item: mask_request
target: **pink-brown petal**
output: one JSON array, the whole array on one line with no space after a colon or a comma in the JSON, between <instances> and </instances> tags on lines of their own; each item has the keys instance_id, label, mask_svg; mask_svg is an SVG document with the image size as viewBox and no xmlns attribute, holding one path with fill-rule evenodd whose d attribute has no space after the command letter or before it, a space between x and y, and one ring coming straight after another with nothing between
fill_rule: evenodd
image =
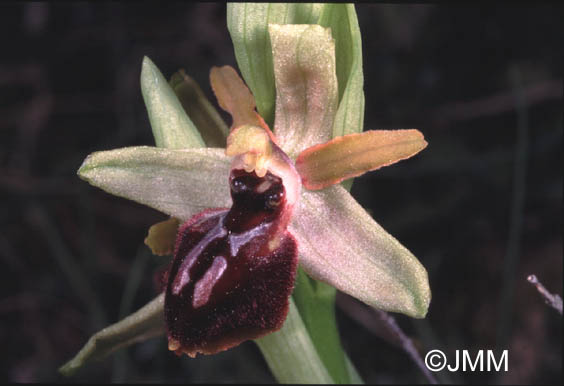
<instances>
[{"instance_id":1,"label":"pink-brown petal","mask_svg":"<svg viewBox=\"0 0 564 386\"><path fill-rule=\"evenodd\" d=\"M253 96L243 81L232 67L227 65L220 67L212 67L210 74L210 82L219 104L223 109L231 114L233 121L231 127L232 129L245 124L259 126L266 125L262 119L255 111L256 104Z\"/></svg>"},{"instance_id":2,"label":"pink-brown petal","mask_svg":"<svg viewBox=\"0 0 564 386\"><path fill-rule=\"evenodd\" d=\"M144 241L144 242L151 250L154 255L162 256L169 255L173 253L178 228L179 224L179 220L173 217L169 218L169 219L156 223L149 228L148 234Z\"/></svg>"},{"instance_id":3,"label":"pink-brown petal","mask_svg":"<svg viewBox=\"0 0 564 386\"><path fill-rule=\"evenodd\" d=\"M300 153L296 161L296 167L301 177L303 185L310 190L319 190L353 177L361 175L366 172L390 165L404 159L409 158L425 148L427 144L421 132L415 129L405 130L374 130L337 137L328 142L310 147Z\"/></svg>"}]
</instances>

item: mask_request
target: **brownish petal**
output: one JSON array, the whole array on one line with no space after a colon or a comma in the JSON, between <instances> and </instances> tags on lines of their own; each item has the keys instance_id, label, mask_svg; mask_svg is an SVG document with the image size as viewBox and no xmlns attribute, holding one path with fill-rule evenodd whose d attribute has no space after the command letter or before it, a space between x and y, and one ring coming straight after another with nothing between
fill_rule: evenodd
<instances>
[{"instance_id":1,"label":"brownish petal","mask_svg":"<svg viewBox=\"0 0 564 386\"><path fill-rule=\"evenodd\" d=\"M422 133L415 129L405 130L375 130L338 137L328 142L310 147L301 152L296 161L296 167L302 179L303 185L310 190L319 190L347 179L361 175L368 171L374 170L408 158L416 154L427 146Z\"/></svg>"},{"instance_id":2,"label":"brownish petal","mask_svg":"<svg viewBox=\"0 0 564 386\"><path fill-rule=\"evenodd\" d=\"M148 234L144 241L144 242L151 250L154 255L162 256L167 255L173 255L177 231L179 224L178 219L172 217L166 220L156 223L149 228Z\"/></svg>"},{"instance_id":3,"label":"brownish petal","mask_svg":"<svg viewBox=\"0 0 564 386\"><path fill-rule=\"evenodd\" d=\"M212 67L210 74L210 82L219 104L221 108L230 113L233 119L232 128L247 124L250 125L261 126L266 125L262 119L255 111L256 106L254 97L236 71L230 66L224 66L222 67Z\"/></svg>"},{"instance_id":4,"label":"brownish petal","mask_svg":"<svg viewBox=\"0 0 564 386\"><path fill-rule=\"evenodd\" d=\"M229 133L229 129L217 111L207 98L197 83L181 69L172 75L169 82L189 118L190 118L200 133L204 141L208 147L225 147L226 138Z\"/></svg>"}]
</instances>

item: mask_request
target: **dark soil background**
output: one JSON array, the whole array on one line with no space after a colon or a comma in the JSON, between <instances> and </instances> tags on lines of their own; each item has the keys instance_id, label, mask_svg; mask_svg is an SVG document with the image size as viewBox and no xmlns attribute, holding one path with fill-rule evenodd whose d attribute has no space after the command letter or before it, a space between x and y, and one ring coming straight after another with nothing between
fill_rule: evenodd
<instances>
[{"instance_id":1,"label":"dark soil background","mask_svg":"<svg viewBox=\"0 0 564 386\"><path fill-rule=\"evenodd\" d=\"M381 225L408 247L428 269L433 297L427 319L415 320L396 314L396 319L423 356L431 349L442 349L452 359L456 350L509 350L508 372L443 372L436 374L440 382L492 384L562 384L562 317L545 303L526 277L535 273L550 291L562 295L562 9L550 4L503 4L498 6L366 4L356 5L363 41L367 129L419 128L430 145L416 157L357 179L351 192ZM255 345L251 341L222 354L192 359L168 353L165 338L156 338L131 347L66 379L56 373L57 368L74 355L94 332L145 304L154 296L153 273L164 261L150 254L143 243L148 227L166 216L147 207L104 193L76 177L76 169L92 151L154 143L139 86L142 57L148 55L167 77L182 67L215 103L207 78L211 65L236 65L226 23L225 4L97 2L25 2L0 5L0 246L0 321L0 380L6 382L275 382ZM337 312L343 344L367 383L426 383L423 374L380 324L373 312L342 295Z\"/></svg>"}]
</instances>

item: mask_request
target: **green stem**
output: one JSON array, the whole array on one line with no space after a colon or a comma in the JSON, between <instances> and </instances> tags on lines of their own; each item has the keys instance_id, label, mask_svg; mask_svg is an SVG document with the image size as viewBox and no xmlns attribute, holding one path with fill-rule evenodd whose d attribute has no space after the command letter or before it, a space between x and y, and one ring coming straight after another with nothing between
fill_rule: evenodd
<instances>
[{"instance_id":1,"label":"green stem","mask_svg":"<svg viewBox=\"0 0 564 386\"><path fill-rule=\"evenodd\" d=\"M335 303L336 289L326 284L312 279L300 268L297 275L295 289L293 295L295 302L306 327L320 357L332 377L336 383L350 383L350 379L345 360L345 354L342 348L336 322L335 313Z\"/></svg>"},{"instance_id":2,"label":"green stem","mask_svg":"<svg viewBox=\"0 0 564 386\"><path fill-rule=\"evenodd\" d=\"M287 318L282 328L278 331L256 340L255 340L276 379L281 383L312 383L325 384L334 382L328 371L319 356L295 304L292 298L290 298L290 307Z\"/></svg>"},{"instance_id":3,"label":"green stem","mask_svg":"<svg viewBox=\"0 0 564 386\"><path fill-rule=\"evenodd\" d=\"M333 287L309 278L302 269L298 269L295 289L290 301L290 309L285 323L281 330L256 340L259 347L273 374L280 383L348 383L363 384L362 380L351 361L343 350L340 341L335 316L335 299L336 291Z\"/></svg>"}]
</instances>

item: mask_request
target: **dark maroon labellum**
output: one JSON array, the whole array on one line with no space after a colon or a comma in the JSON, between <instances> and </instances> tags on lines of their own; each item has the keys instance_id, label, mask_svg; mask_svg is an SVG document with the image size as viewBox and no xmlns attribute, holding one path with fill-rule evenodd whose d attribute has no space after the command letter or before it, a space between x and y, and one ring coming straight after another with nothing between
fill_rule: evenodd
<instances>
[{"instance_id":1,"label":"dark maroon labellum","mask_svg":"<svg viewBox=\"0 0 564 386\"><path fill-rule=\"evenodd\" d=\"M286 206L285 190L281 179L269 172L263 177L258 177L254 172L248 173L243 170L236 169L231 172L230 183L233 206L229 209L209 209L195 216L180 227L177 237L173 262L169 272L165 298L165 318L168 332L169 348L178 354L185 353L194 357L197 353L212 354L233 347L246 340L254 339L281 328L287 314L297 268L297 244L293 236L287 231L284 213Z\"/></svg>"}]
</instances>

